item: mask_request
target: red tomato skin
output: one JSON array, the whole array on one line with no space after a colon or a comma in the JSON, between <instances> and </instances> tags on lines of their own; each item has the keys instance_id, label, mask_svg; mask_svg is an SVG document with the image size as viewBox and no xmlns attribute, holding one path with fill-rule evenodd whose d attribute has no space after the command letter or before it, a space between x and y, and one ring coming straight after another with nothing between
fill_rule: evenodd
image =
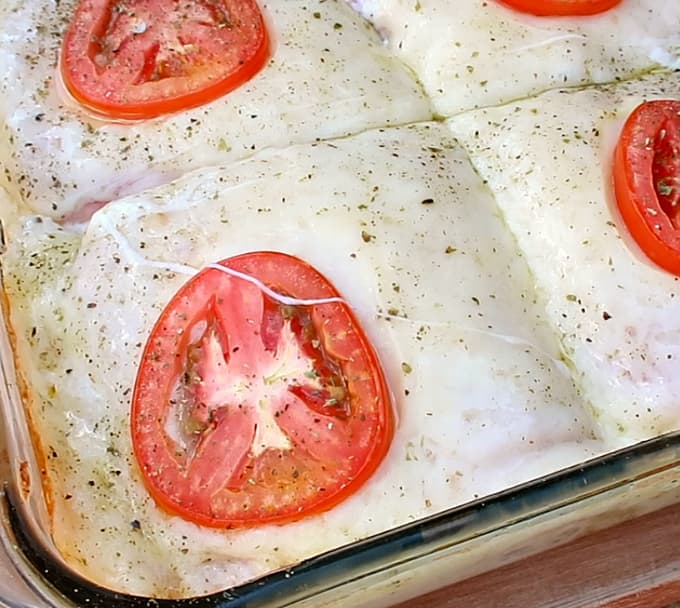
<instances>
[{"instance_id":1,"label":"red tomato skin","mask_svg":"<svg viewBox=\"0 0 680 608\"><path fill-rule=\"evenodd\" d=\"M108 0L80 0L64 38L60 58L60 74L67 92L89 113L100 119L128 121L149 119L190 109L209 103L237 88L255 76L265 66L270 54L270 43L264 19L255 0L221 0L221 4L238 7L249 14L252 21L238 33L250 39L250 48L244 49L239 57L234 59L231 67L220 70L219 62L213 61L185 76L180 75L162 78L155 81L150 77L150 65L141 66L138 76L139 82L123 82L117 80L112 66L98 67L94 59L98 49L94 41L100 38L100 32L107 24L107 12L113 4ZM149 0L147 4L160 4L163 0ZM148 47L144 52L152 52Z\"/></svg>"},{"instance_id":2,"label":"red tomato skin","mask_svg":"<svg viewBox=\"0 0 680 608\"><path fill-rule=\"evenodd\" d=\"M668 119L680 124L680 100L658 100L641 104L630 115L623 128L615 150L613 166L614 191L618 209L630 234L647 257L661 268L680 277L680 230L674 226L669 216L662 208L654 181L652 168L655 156L654 141Z\"/></svg>"},{"instance_id":3,"label":"red tomato skin","mask_svg":"<svg viewBox=\"0 0 680 608\"><path fill-rule=\"evenodd\" d=\"M505 4L512 8L522 12L538 16L589 16L604 12L614 7L619 4L622 0L501 0L501 3Z\"/></svg>"},{"instance_id":4,"label":"red tomato skin","mask_svg":"<svg viewBox=\"0 0 680 608\"><path fill-rule=\"evenodd\" d=\"M372 412L372 418L360 423L357 415L352 422L370 429L362 440L363 458L354 475L340 483L309 492L305 505L292 504L276 509L252 509L246 512L239 512L241 502L247 502L246 492L260 490L255 486L246 486L237 496L237 506L223 505L229 516L214 511L220 508L220 502L192 496L199 491L194 484L190 491L178 486L190 484L172 453L174 448L169 443L164 431L165 405L173 379L184 372L179 351L186 345L186 338L175 338L175 347L171 349L167 337L178 333L171 317L186 319L187 326L202 315L199 308L191 308L195 298L205 298L206 287L201 278L207 276L205 269L186 283L177 293L161 315L152 331L142 356L131 404L131 429L134 452L148 490L158 505L167 512L204 526L219 528L251 527L267 523L285 523L325 511L337 505L355 492L371 477L386 455L394 433L394 418L390 392L376 353L347 305L341 304L344 321L336 316L316 318L316 325L332 326L334 319L345 331L349 323L359 330L353 333L359 342L363 366L359 370L353 360L342 362L344 372L354 378L351 399L356 412ZM333 298L340 297L332 285L318 272L301 260L279 252L254 252L223 260L220 264L252 276L273 288L282 290L299 299ZM280 465L280 455L274 450L269 450L261 456L260 470ZM247 419L237 417L233 422L238 427L237 440L241 441L247 432ZM292 466L305 465L299 451L291 456ZM328 442L319 446L317 456L335 448ZM332 336L329 340L329 354L342 357L342 353L334 352ZM339 451L359 449L360 445L343 447L341 442ZM175 303L183 301L189 306L174 308ZM342 341L336 350L343 350ZM186 310L192 311L187 319Z\"/></svg>"}]
</instances>

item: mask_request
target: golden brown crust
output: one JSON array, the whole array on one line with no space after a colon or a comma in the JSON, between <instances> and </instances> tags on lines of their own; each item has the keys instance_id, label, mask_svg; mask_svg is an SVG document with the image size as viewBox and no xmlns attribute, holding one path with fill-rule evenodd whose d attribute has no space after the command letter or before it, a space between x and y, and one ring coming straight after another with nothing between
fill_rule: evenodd
<instances>
[{"instance_id":1,"label":"golden brown crust","mask_svg":"<svg viewBox=\"0 0 680 608\"><path fill-rule=\"evenodd\" d=\"M23 407L26 422L31 439L33 450L41 475L42 492L46 508L51 522L53 513L53 492L49 477L47 473L45 450L40 439L38 428L34 421L33 412L36 404L29 385L22 370L21 362L17 352L17 337L11 323L11 308L9 299L5 291L3 278L0 270L0 313L6 330L13 355L13 361L18 390ZM28 498L32 485L26 461L18 463L19 484L24 500Z\"/></svg>"}]
</instances>

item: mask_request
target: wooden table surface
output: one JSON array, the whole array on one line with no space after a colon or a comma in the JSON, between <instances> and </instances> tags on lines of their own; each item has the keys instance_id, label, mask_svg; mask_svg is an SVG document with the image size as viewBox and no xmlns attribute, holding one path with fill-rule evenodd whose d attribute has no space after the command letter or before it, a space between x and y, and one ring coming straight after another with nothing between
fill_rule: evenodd
<instances>
[{"instance_id":1,"label":"wooden table surface","mask_svg":"<svg viewBox=\"0 0 680 608\"><path fill-rule=\"evenodd\" d=\"M675 505L501 568L490 573L475 577L402 604L395 608L651 608L666 608L677 603L680 607L680 505Z\"/></svg>"}]
</instances>

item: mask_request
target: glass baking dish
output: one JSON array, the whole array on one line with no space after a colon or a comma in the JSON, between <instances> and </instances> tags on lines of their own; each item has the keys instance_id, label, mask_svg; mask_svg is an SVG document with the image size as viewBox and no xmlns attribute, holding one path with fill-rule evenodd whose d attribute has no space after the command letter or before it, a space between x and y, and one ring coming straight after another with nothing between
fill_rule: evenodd
<instances>
[{"instance_id":1,"label":"glass baking dish","mask_svg":"<svg viewBox=\"0 0 680 608\"><path fill-rule=\"evenodd\" d=\"M13 363L9 336L4 322L0 324L0 408L2 415L0 472L4 487L1 504L2 522L0 529L0 605L16 607L98 606L158 606L296 608L357 606L363 608L387 607L569 541L593 531L608 527L680 501L680 432L664 435L593 459L589 461L303 561L294 566L213 595L183 600L159 600L113 593L86 580L64 563L50 539L47 509L42 492L40 464L33 453Z\"/></svg>"},{"instance_id":2,"label":"glass baking dish","mask_svg":"<svg viewBox=\"0 0 680 608\"><path fill-rule=\"evenodd\" d=\"M51 528L43 485L42 461L34 453L20 386L16 378L10 337L0 309L0 478L3 486L0 496L0 606L217 606L228 608L245 606L315 608L354 605L369 608L387 607L566 542L594 531L680 501L676 472L680 461L680 432L658 437L479 499L306 560L243 585L200 598L181 600L158 600L115 593L86 580L64 561L51 539Z\"/></svg>"}]
</instances>

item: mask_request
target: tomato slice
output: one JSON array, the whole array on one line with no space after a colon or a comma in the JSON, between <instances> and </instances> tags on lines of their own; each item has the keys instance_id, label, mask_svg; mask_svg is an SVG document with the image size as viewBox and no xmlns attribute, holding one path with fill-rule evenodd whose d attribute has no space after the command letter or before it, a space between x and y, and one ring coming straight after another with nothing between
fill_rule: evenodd
<instances>
[{"instance_id":1,"label":"tomato slice","mask_svg":"<svg viewBox=\"0 0 680 608\"><path fill-rule=\"evenodd\" d=\"M582 16L591 15L603 12L610 9L619 4L622 0L502 0L503 3L517 10L527 13L539 16Z\"/></svg>"},{"instance_id":2,"label":"tomato slice","mask_svg":"<svg viewBox=\"0 0 680 608\"><path fill-rule=\"evenodd\" d=\"M632 112L624 126L616 147L613 170L616 201L622 217L630 233L645 254L661 268L680 276L680 100L660 100L643 103Z\"/></svg>"},{"instance_id":3,"label":"tomato slice","mask_svg":"<svg viewBox=\"0 0 680 608\"><path fill-rule=\"evenodd\" d=\"M236 527L294 520L329 509L355 492L374 472L390 447L394 424L390 393L376 353L347 304L324 276L302 260L280 252L254 252L220 261L220 268L204 268L177 292L160 316L149 337L139 366L131 407L131 428L134 451L150 493L161 507L192 522L215 527ZM273 297L272 293L285 295L284 301Z\"/></svg>"},{"instance_id":4,"label":"tomato slice","mask_svg":"<svg viewBox=\"0 0 680 608\"><path fill-rule=\"evenodd\" d=\"M61 57L61 72L66 88L79 103L95 114L112 119L145 119L198 106L213 100L236 88L254 76L265 65L269 52L268 37L262 14L255 0L80 0L64 39Z\"/></svg>"}]
</instances>

